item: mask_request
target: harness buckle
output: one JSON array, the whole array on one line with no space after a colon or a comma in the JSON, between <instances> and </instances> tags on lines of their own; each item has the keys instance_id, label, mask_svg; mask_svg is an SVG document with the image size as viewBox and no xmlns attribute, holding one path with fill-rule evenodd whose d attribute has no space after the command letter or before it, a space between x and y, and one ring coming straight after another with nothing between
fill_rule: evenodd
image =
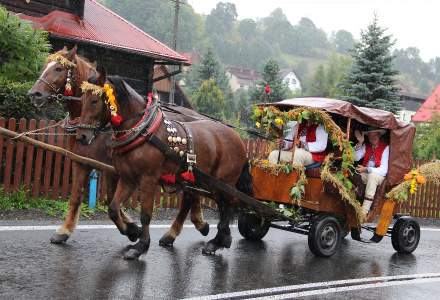
<instances>
[{"instance_id":1,"label":"harness buckle","mask_svg":"<svg viewBox=\"0 0 440 300\"><path fill-rule=\"evenodd\" d=\"M196 164L196 159L197 155L195 154L193 154L187 153L187 163L190 164Z\"/></svg>"}]
</instances>

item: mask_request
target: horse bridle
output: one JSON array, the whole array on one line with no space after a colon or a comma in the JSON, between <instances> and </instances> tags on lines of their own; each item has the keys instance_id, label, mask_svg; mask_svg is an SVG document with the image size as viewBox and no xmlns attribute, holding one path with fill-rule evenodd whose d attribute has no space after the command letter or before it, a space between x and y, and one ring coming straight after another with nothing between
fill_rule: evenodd
<instances>
[{"instance_id":1,"label":"horse bridle","mask_svg":"<svg viewBox=\"0 0 440 300\"><path fill-rule=\"evenodd\" d=\"M40 108L45 105L50 101L61 101L63 100L67 102L70 101L80 101L80 97L68 96L63 95L60 91L62 89L61 87L57 89L54 85L55 84L51 83L45 79L40 76L37 80L42 82L46 85L55 93L45 97L43 102L38 106ZM74 77L69 74L72 72L71 68L67 68L63 66L67 71L68 72L66 80L67 83L67 78L72 78Z\"/></svg>"}]
</instances>

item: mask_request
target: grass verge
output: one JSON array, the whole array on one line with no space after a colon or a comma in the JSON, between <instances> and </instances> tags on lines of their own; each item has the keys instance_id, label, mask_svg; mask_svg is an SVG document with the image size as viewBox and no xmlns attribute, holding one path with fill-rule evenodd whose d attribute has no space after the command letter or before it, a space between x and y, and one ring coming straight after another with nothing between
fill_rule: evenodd
<instances>
[{"instance_id":1,"label":"grass verge","mask_svg":"<svg viewBox=\"0 0 440 300\"><path fill-rule=\"evenodd\" d=\"M47 215L52 217L63 218L66 216L68 209L68 202L65 200L57 200L42 198L30 198L27 191L23 188L18 191L7 193L0 187L0 210L7 211L27 210L32 209L37 209ZM107 212L107 207L97 204L96 209L89 208L87 204L83 203L81 206L81 216L87 218L91 218L98 213Z\"/></svg>"}]
</instances>

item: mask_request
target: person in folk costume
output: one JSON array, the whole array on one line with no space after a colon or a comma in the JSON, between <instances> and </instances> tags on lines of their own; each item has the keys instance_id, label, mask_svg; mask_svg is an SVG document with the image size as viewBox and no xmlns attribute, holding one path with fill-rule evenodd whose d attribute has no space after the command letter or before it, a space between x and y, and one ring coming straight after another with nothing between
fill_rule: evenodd
<instances>
[{"instance_id":1,"label":"person in folk costume","mask_svg":"<svg viewBox=\"0 0 440 300\"><path fill-rule=\"evenodd\" d=\"M282 150L275 150L271 152L268 159L270 163L276 164L280 161L287 162L292 162L306 166L323 161L325 157L328 140L328 134L325 130L324 126L320 124L317 124L310 120L306 120L300 124L297 131L297 121L292 121L288 122L284 134L284 138L281 142ZM294 156L292 161L292 148L295 146ZM295 140L295 133L298 133ZM293 144L297 141L296 145Z\"/></svg>"},{"instance_id":2,"label":"person in folk costume","mask_svg":"<svg viewBox=\"0 0 440 300\"><path fill-rule=\"evenodd\" d=\"M378 129L374 130L370 130L362 133L357 130L355 131L355 135L358 142L355 146L355 160L358 161L362 159L361 163L356 168L357 172L360 173L362 181L366 184L366 186L362 208L363 212L367 215L370 210L376 191L377 187L381 185L385 178L388 172L389 151L389 145L381 137L387 132L382 129ZM368 143L364 143L365 137L365 132L368 138Z\"/></svg>"}]
</instances>

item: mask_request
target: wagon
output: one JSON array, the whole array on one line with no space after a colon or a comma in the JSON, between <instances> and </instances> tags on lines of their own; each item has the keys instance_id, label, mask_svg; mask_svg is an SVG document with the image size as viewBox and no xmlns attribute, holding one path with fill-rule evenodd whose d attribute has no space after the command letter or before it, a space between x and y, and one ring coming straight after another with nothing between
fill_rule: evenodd
<instances>
[{"instance_id":1,"label":"wagon","mask_svg":"<svg viewBox=\"0 0 440 300\"><path fill-rule=\"evenodd\" d=\"M307 166L305 172L307 182L304 187L303 198L299 200L293 200L290 194L291 187L298 181L299 174L294 170L289 173L272 174L258 165L252 165L251 170L254 189L254 198L263 203L270 203L274 206L278 206L296 209L299 215L295 218L278 215L266 216L250 210L243 210L240 214L238 221L238 228L241 235L247 240L260 240L266 235L270 228L274 228L301 234L308 236L308 245L312 253L318 256L327 257L332 256L340 248L342 239L350 233L354 240L364 243L379 243L385 235L391 238L393 248L400 253L411 253L417 248L420 237L420 227L416 220L409 216L395 214L396 206L394 201L385 197L386 193L394 186L402 182L405 173L409 171L412 161L412 145L415 132L414 126L397 120L393 114L385 111L374 109L357 107L345 101L322 98L295 98L272 104L262 105L261 108L271 106L281 111L286 112L290 110L301 108L318 110L327 113L341 129L345 128L345 135L350 141L350 134L354 129L369 125L387 130L390 148L389 168L387 176L381 186L377 189L371 210L367 219L360 220L353 206L342 200L335 187L321 179L321 166ZM363 237L362 230L372 232L373 236L369 240Z\"/></svg>"}]
</instances>

